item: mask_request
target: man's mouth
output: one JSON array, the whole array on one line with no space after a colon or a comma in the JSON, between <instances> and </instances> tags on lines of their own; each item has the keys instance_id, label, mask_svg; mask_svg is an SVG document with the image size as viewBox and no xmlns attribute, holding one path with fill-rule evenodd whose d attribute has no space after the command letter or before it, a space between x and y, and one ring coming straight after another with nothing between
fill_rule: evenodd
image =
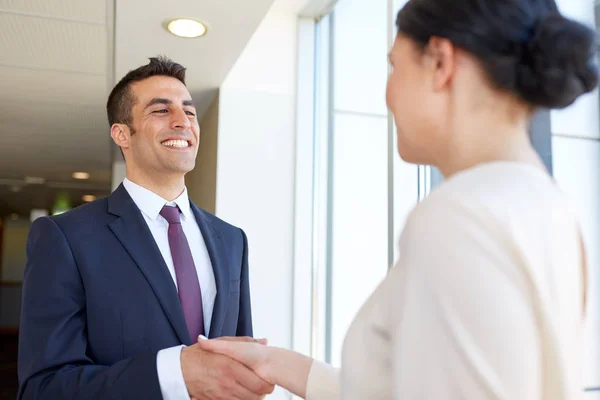
<instances>
[{"instance_id":1,"label":"man's mouth","mask_svg":"<svg viewBox=\"0 0 600 400\"><path fill-rule=\"evenodd\" d=\"M168 140L161 142L161 144L166 147L175 148L184 148L191 147L191 143L187 140Z\"/></svg>"}]
</instances>

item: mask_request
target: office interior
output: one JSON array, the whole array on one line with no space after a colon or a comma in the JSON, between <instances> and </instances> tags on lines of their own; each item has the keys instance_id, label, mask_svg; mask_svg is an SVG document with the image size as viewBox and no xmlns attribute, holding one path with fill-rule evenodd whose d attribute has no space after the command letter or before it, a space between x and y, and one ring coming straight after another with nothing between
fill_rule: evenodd
<instances>
[{"instance_id":1,"label":"office interior","mask_svg":"<svg viewBox=\"0 0 600 400\"><path fill-rule=\"evenodd\" d=\"M147 63L149 57L164 55L187 67L187 84L196 103L201 127L201 143L195 169L185 178L190 197L197 205L244 229L250 241L250 277L255 335L280 345L339 365L343 337L357 310L383 279L397 258L397 240L409 212L444 180L434 167L405 164L396 153L395 134L384 96L388 70L387 55L393 39L395 15L407 0L184 0L168 3L156 0L0 0L0 197L0 399L16 398L16 364L22 277L26 261L25 246L30 225L38 217L61 213L110 194L124 179L125 162L110 138L105 106L109 91L127 71ZM600 400L600 104L597 90L562 111L539 111L531 126L533 144L578 213L588 249L590 293L586 339L584 400ZM600 0L557 0L562 12L593 27L600 23ZM180 37L169 31L167 22L183 17L204 23L206 30L199 38ZM288 399L291 395L278 388L268 399Z\"/></svg>"}]
</instances>

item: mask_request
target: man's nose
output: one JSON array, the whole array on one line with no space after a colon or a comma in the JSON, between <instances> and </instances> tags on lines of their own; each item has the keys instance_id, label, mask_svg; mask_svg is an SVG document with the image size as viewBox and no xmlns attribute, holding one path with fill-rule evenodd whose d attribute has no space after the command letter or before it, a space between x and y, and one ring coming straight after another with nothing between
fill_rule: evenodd
<instances>
[{"instance_id":1,"label":"man's nose","mask_svg":"<svg viewBox=\"0 0 600 400\"><path fill-rule=\"evenodd\" d=\"M191 122L189 117L183 109L175 110L172 114L171 124L171 128L177 130L188 130L191 126Z\"/></svg>"}]
</instances>

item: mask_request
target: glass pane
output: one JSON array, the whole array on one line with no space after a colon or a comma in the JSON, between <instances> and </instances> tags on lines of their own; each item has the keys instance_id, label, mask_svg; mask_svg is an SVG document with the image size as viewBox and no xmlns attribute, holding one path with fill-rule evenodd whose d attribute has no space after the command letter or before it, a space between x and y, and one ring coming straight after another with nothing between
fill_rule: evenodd
<instances>
[{"instance_id":1,"label":"glass pane","mask_svg":"<svg viewBox=\"0 0 600 400\"><path fill-rule=\"evenodd\" d=\"M600 121L598 118L599 103L598 90L581 97L572 105L562 110L551 111L551 116L552 132L556 134L575 136L581 137L600 138ZM557 3L560 9L566 16L579 21L592 27L595 25L594 6L594 0L558 0Z\"/></svg>"},{"instance_id":2,"label":"glass pane","mask_svg":"<svg viewBox=\"0 0 600 400\"><path fill-rule=\"evenodd\" d=\"M416 205L418 200L418 166L404 162L397 153L397 140L396 131L394 128L394 150L395 154L394 161L394 230L394 239L393 243L394 249L394 260L398 260L398 246L399 238L404 227L407 218L409 214Z\"/></svg>"},{"instance_id":3,"label":"glass pane","mask_svg":"<svg viewBox=\"0 0 600 400\"><path fill-rule=\"evenodd\" d=\"M405 6L408 1L409 0L393 0L393 9L394 15L392 16L392 20L394 28L395 29L395 26L397 14L399 10ZM393 32L396 33L396 30Z\"/></svg>"},{"instance_id":4,"label":"glass pane","mask_svg":"<svg viewBox=\"0 0 600 400\"><path fill-rule=\"evenodd\" d=\"M385 276L387 271L387 225L388 221L387 174L387 119L382 117L368 117L336 113L335 118L333 152L332 213L332 290L331 329L332 363L339 366L343 341L349 326L361 306Z\"/></svg>"},{"instance_id":5,"label":"glass pane","mask_svg":"<svg viewBox=\"0 0 600 400\"><path fill-rule=\"evenodd\" d=\"M553 137L553 161L554 175L559 185L568 195L573 208L578 214L587 248L589 275L588 318L586 336L586 344L585 383L586 387L600 386L600 249L598 245L600 241L600 141L558 137Z\"/></svg>"},{"instance_id":6,"label":"glass pane","mask_svg":"<svg viewBox=\"0 0 600 400\"><path fill-rule=\"evenodd\" d=\"M386 115L385 90L387 79L387 0L340 0L335 7L334 16L334 107L339 110L382 115Z\"/></svg>"}]
</instances>

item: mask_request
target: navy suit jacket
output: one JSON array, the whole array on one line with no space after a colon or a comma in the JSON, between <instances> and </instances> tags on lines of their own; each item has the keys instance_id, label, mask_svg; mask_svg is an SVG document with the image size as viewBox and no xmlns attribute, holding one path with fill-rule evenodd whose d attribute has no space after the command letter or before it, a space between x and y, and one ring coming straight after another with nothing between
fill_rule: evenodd
<instances>
[{"instance_id":1,"label":"navy suit jacket","mask_svg":"<svg viewBox=\"0 0 600 400\"><path fill-rule=\"evenodd\" d=\"M18 365L19 383L18 399L161 399L156 362L157 351L182 344L191 345L196 339L189 336L175 285L162 256L141 213L122 185L109 196L58 216L38 218L32 225L27 242L27 262L24 276ZM243 231L198 208L192 202L191 207L206 244L215 275L217 290L209 337L230 336L252 336L251 310L248 275L248 244Z\"/></svg>"}]
</instances>

